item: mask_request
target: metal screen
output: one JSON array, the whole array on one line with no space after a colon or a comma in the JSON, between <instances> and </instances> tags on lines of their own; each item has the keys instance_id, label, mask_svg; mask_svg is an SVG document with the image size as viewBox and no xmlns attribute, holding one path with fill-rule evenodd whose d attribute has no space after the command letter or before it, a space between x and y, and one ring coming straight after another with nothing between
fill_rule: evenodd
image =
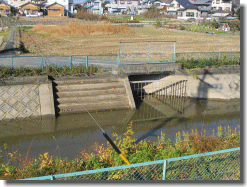
<instances>
[{"instance_id":1,"label":"metal screen","mask_svg":"<svg viewBox=\"0 0 247 187\"><path fill-rule=\"evenodd\" d=\"M147 42L121 42L120 44L119 59L119 64L133 64L138 63L136 64L151 63L164 63L175 62L176 46L176 42L174 41L151 41Z\"/></svg>"}]
</instances>

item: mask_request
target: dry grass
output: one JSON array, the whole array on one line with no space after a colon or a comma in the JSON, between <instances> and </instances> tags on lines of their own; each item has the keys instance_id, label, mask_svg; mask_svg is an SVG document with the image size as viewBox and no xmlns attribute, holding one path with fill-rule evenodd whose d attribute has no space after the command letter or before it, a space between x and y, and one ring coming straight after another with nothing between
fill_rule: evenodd
<instances>
[{"instance_id":1,"label":"dry grass","mask_svg":"<svg viewBox=\"0 0 247 187\"><path fill-rule=\"evenodd\" d=\"M113 34L120 34L131 33L131 30L126 26L120 26L108 24L78 24L72 23L74 24L66 24L55 26L36 25L33 29L34 32L41 33L51 34L54 36L61 36L72 35L77 36L90 35L94 35Z\"/></svg>"},{"instance_id":2,"label":"dry grass","mask_svg":"<svg viewBox=\"0 0 247 187\"><path fill-rule=\"evenodd\" d=\"M50 35L39 34L35 32L27 33L22 33L22 40L27 49L32 52L32 55L38 55L43 54L48 55L52 54L61 55L94 55L119 54L119 42L152 41L177 41L176 50L177 53L186 52L215 52L240 51L240 35L238 34L233 35L229 34L221 34L213 35L202 33L198 33L185 31L169 30L162 28L157 28L150 26L146 26L144 27L137 27L128 28L133 32L129 32L124 34L109 34L107 35L98 33L98 35L84 35L80 36L76 34L68 36L54 35L48 36ZM30 35L34 39L37 45L34 44L33 40L30 39Z\"/></svg>"}]
</instances>

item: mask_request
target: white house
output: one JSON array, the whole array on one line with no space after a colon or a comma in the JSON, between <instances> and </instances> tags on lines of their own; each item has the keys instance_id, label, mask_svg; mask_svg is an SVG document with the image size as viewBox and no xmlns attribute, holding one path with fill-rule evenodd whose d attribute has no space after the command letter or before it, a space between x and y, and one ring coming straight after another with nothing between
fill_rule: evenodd
<instances>
[{"instance_id":1,"label":"white house","mask_svg":"<svg viewBox=\"0 0 247 187\"><path fill-rule=\"evenodd\" d=\"M232 10L232 1L230 0L212 0L211 9L211 10L215 11L213 10L220 10L227 11L231 12Z\"/></svg>"},{"instance_id":2,"label":"white house","mask_svg":"<svg viewBox=\"0 0 247 187\"><path fill-rule=\"evenodd\" d=\"M69 13L73 13L74 9L74 0L47 0L47 1L46 5L50 5L56 2L57 3L65 7L65 15L68 15Z\"/></svg>"},{"instance_id":3,"label":"white house","mask_svg":"<svg viewBox=\"0 0 247 187\"><path fill-rule=\"evenodd\" d=\"M96 0L87 0L87 2L85 6L84 6L87 10L88 12L93 14L102 15L103 13L102 1Z\"/></svg>"},{"instance_id":4,"label":"white house","mask_svg":"<svg viewBox=\"0 0 247 187\"><path fill-rule=\"evenodd\" d=\"M129 14L136 14L138 13L138 9L139 1L137 0L117 0L116 2L112 2L112 3L106 5L105 7L109 8L108 9L108 13L111 14L120 14L124 13Z\"/></svg>"},{"instance_id":5,"label":"white house","mask_svg":"<svg viewBox=\"0 0 247 187\"><path fill-rule=\"evenodd\" d=\"M194 5L189 1L187 0L173 0L170 7L167 7L167 10L168 14L177 15L177 19L179 19L188 20L189 18L196 19L200 19L201 15L201 11Z\"/></svg>"}]
</instances>

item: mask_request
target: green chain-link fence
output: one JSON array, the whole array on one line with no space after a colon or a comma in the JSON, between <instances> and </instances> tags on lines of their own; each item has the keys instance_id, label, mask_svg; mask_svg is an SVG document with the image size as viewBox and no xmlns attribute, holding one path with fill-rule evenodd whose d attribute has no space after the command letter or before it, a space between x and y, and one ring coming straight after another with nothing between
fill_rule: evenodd
<instances>
[{"instance_id":1,"label":"green chain-link fence","mask_svg":"<svg viewBox=\"0 0 247 187\"><path fill-rule=\"evenodd\" d=\"M115 167L107 168L85 171L62 174L59 174L47 176L24 179L21 180L240 180L240 147L235 148L212 152L193 155L166 159L162 160L148 162Z\"/></svg>"}]
</instances>

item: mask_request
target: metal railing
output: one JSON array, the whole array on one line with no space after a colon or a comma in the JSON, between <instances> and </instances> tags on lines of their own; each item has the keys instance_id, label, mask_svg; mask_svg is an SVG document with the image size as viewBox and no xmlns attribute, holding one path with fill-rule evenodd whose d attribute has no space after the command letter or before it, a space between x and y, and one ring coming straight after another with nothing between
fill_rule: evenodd
<instances>
[{"instance_id":1,"label":"metal railing","mask_svg":"<svg viewBox=\"0 0 247 187\"><path fill-rule=\"evenodd\" d=\"M80 65L84 65L87 67L90 65L95 65L99 67L107 69L111 69L112 65L118 64L117 63L117 59L118 59L117 55L92 55L94 56L88 55L72 55L50 56L45 56L41 55L39 56L4 56L0 57L0 65L6 66L14 68L23 67L29 67L33 68L42 67L42 68L48 65L63 66L67 66L71 68L72 68L72 66Z\"/></svg>"},{"instance_id":2,"label":"metal railing","mask_svg":"<svg viewBox=\"0 0 247 187\"><path fill-rule=\"evenodd\" d=\"M121 166L106 168L84 171L61 174L22 179L20 180L137 180L135 174L136 170L144 180L240 180L240 147L236 147L238 148L234 148L211 152L192 155L180 157L170 158L166 158L162 160L147 162Z\"/></svg>"},{"instance_id":3,"label":"metal railing","mask_svg":"<svg viewBox=\"0 0 247 187\"><path fill-rule=\"evenodd\" d=\"M138 96L139 96L143 99L146 96L148 96L148 98L152 98L154 96L157 98L163 98L161 99L172 98L181 98L186 96L186 94L187 80L173 80L175 81L170 83L172 84L165 84L168 82L165 80L147 80L143 81L130 81L130 84L133 92L136 92Z\"/></svg>"},{"instance_id":4,"label":"metal railing","mask_svg":"<svg viewBox=\"0 0 247 187\"><path fill-rule=\"evenodd\" d=\"M174 41L147 41L145 42L120 42L119 53L119 65L134 64L138 64L157 63L172 63L176 62L176 42Z\"/></svg>"}]
</instances>

